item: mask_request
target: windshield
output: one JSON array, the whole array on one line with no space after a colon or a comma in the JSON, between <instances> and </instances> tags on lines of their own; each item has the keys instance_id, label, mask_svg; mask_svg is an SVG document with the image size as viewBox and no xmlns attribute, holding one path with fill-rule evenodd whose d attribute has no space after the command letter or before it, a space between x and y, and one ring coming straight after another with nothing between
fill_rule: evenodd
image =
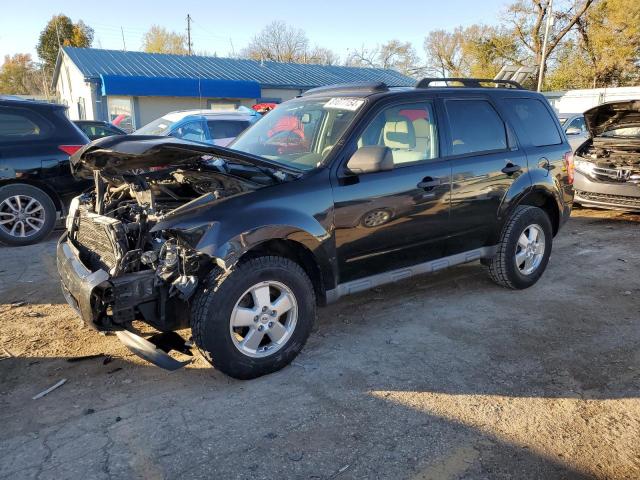
<instances>
[{"instance_id":1,"label":"windshield","mask_svg":"<svg viewBox=\"0 0 640 480\"><path fill-rule=\"evenodd\" d=\"M137 135L156 135L161 136L166 135L171 127L175 122L165 117L161 117L138 129L132 134Z\"/></svg>"},{"instance_id":2,"label":"windshield","mask_svg":"<svg viewBox=\"0 0 640 480\"><path fill-rule=\"evenodd\" d=\"M332 98L292 100L277 107L239 137L230 147L231 148L259 156L292 167L308 171L318 166L327 156L350 124L365 101L359 98L334 97Z\"/></svg>"}]
</instances>

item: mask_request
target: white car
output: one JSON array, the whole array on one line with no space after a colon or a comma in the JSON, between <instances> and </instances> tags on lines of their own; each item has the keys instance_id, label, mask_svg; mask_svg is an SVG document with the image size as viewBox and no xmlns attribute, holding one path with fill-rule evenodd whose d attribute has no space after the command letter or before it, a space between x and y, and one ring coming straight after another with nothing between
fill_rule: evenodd
<instances>
[{"instance_id":1,"label":"white car","mask_svg":"<svg viewBox=\"0 0 640 480\"><path fill-rule=\"evenodd\" d=\"M182 139L221 146L227 146L243 131L261 118L260 114L251 109L244 107L240 107L235 110L189 110L170 112L135 131L132 135L144 135L171 136Z\"/></svg>"}]
</instances>

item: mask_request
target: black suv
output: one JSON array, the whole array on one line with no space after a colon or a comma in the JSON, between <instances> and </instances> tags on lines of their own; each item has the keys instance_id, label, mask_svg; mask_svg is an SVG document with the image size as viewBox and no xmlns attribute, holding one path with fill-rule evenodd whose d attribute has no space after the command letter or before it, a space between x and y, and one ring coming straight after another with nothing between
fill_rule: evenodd
<instances>
[{"instance_id":1,"label":"black suv","mask_svg":"<svg viewBox=\"0 0 640 480\"><path fill-rule=\"evenodd\" d=\"M66 298L88 324L100 330L113 330L137 354L167 368L178 368L181 363L133 332L132 321L140 320L165 333L191 327L195 343L214 366L235 378L251 378L278 370L292 361L308 339L318 306L338 300L342 296L458 264L480 260L496 283L516 290L532 286L544 272L551 252L552 240L570 214L573 197L571 149L557 119L544 97L511 83L454 78L436 87L443 79L425 79L414 88L392 89L383 84L345 85L314 89L277 107L238 138L229 149L168 138L131 136L111 137L94 142L71 158L75 174L95 180L95 191L73 200L70 225L58 244L58 266Z\"/></svg>"},{"instance_id":2,"label":"black suv","mask_svg":"<svg viewBox=\"0 0 640 480\"><path fill-rule=\"evenodd\" d=\"M0 242L10 245L25 245L37 242L46 237L56 225L56 220L64 216L68 201L90 185L85 181L74 178L69 167L69 157L88 142L87 138L65 115L65 106L55 104L0 97Z\"/></svg>"}]
</instances>

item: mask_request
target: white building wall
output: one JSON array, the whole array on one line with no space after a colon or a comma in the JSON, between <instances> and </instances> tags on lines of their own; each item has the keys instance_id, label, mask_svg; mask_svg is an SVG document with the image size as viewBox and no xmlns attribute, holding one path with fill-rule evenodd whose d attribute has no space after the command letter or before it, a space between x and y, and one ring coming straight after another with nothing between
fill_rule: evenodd
<instances>
[{"instance_id":1,"label":"white building wall","mask_svg":"<svg viewBox=\"0 0 640 480\"><path fill-rule=\"evenodd\" d=\"M169 112L180 110L208 109L211 104L232 104L243 105L249 107L255 104L255 99L229 99L211 98L185 97L153 97L138 97L133 107L137 109L136 118L140 121L136 128L139 128Z\"/></svg>"},{"instance_id":2,"label":"white building wall","mask_svg":"<svg viewBox=\"0 0 640 480\"><path fill-rule=\"evenodd\" d=\"M613 88L581 89L572 90L561 92L543 92L551 104L558 113L581 113L590 108L606 102L630 100L640 99L640 86L636 87L617 87Z\"/></svg>"},{"instance_id":3,"label":"white building wall","mask_svg":"<svg viewBox=\"0 0 640 480\"><path fill-rule=\"evenodd\" d=\"M297 89L286 89L264 88L261 90L262 98L270 98L279 99L283 102L294 98L299 95L303 92L303 90Z\"/></svg>"},{"instance_id":4,"label":"white building wall","mask_svg":"<svg viewBox=\"0 0 640 480\"><path fill-rule=\"evenodd\" d=\"M84 81L84 76L66 54L63 54L62 60L56 86L56 95L59 102L68 106L68 115L71 120L79 120L81 113L79 108L79 104L84 105L84 118L92 120L96 118L95 105L95 99L92 93L91 84Z\"/></svg>"}]
</instances>

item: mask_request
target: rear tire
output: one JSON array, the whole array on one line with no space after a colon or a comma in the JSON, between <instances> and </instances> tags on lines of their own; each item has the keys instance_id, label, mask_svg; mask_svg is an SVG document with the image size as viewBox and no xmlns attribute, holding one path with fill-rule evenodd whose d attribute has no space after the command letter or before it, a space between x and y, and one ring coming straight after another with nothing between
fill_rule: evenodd
<instances>
[{"instance_id":1,"label":"rear tire","mask_svg":"<svg viewBox=\"0 0 640 480\"><path fill-rule=\"evenodd\" d=\"M0 188L0 242L13 246L22 246L37 243L48 236L56 225L56 208L50 196L39 188L26 184L11 184Z\"/></svg>"},{"instance_id":2,"label":"rear tire","mask_svg":"<svg viewBox=\"0 0 640 480\"><path fill-rule=\"evenodd\" d=\"M548 263L552 248L552 239L553 233L550 219L544 211L537 207L523 205L517 207L511 217L504 226L495 256L487 262L490 278L496 283L507 288L516 289L525 289L536 283L544 272Z\"/></svg>"},{"instance_id":3,"label":"rear tire","mask_svg":"<svg viewBox=\"0 0 640 480\"><path fill-rule=\"evenodd\" d=\"M241 379L250 379L274 372L289 364L302 349L310 333L316 314L316 304L313 286L303 269L296 263L286 258L274 256L264 256L251 259L236 266L228 274L215 267L194 297L192 305L191 322L194 339L203 356L217 369L234 378ZM282 299L287 300L288 310L283 304ZM257 343L252 343L251 336Z\"/></svg>"}]
</instances>

